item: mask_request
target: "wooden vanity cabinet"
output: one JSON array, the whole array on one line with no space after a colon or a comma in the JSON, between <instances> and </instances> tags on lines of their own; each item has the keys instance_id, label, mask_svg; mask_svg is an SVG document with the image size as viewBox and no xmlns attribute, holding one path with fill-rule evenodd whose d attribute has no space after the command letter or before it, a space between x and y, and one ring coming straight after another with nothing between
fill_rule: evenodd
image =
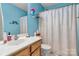
<instances>
[{"instance_id":1,"label":"wooden vanity cabinet","mask_svg":"<svg viewBox=\"0 0 79 59\"><path fill-rule=\"evenodd\" d=\"M24 49L18 53L16 53L16 56L30 56L30 47L26 47L28 48Z\"/></svg>"},{"instance_id":2,"label":"wooden vanity cabinet","mask_svg":"<svg viewBox=\"0 0 79 59\"><path fill-rule=\"evenodd\" d=\"M13 54L11 55L14 56L40 56L41 54L41 40L40 40L38 41L37 41L28 46L29 47L24 48Z\"/></svg>"},{"instance_id":3,"label":"wooden vanity cabinet","mask_svg":"<svg viewBox=\"0 0 79 59\"><path fill-rule=\"evenodd\" d=\"M31 55L32 56L40 56L41 54L41 47L37 48Z\"/></svg>"},{"instance_id":4,"label":"wooden vanity cabinet","mask_svg":"<svg viewBox=\"0 0 79 59\"><path fill-rule=\"evenodd\" d=\"M31 56L40 56L41 54L41 40L40 40L36 42L31 45Z\"/></svg>"}]
</instances>

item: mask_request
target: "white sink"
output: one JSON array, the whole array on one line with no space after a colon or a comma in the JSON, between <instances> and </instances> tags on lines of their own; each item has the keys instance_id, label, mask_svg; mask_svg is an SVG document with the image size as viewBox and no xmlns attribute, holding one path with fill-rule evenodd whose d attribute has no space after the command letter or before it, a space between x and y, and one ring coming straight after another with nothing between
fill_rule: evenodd
<instances>
[{"instance_id":1,"label":"white sink","mask_svg":"<svg viewBox=\"0 0 79 59\"><path fill-rule=\"evenodd\" d=\"M13 46L18 45L24 42L26 40L20 39L22 40L15 40L7 43L6 45Z\"/></svg>"}]
</instances>

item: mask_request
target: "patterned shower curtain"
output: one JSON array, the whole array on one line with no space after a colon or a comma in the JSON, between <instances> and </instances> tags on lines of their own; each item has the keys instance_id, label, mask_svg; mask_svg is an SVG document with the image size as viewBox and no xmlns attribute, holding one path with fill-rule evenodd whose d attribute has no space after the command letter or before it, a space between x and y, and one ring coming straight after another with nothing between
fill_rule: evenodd
<instances>
[{"instance_id":1,"label":"patterned shower curtain","mask_svg":"<svg viewBox=\"0 0 79 59\"><path fill-rule=\"evenodd\" d=\"M76 5L72 4L74 5L71 5L64 7L51 10L46 11L39 13L40 18L39 21L39 30L41 34L42 39L43 37L42 41L43 43L48 44L51 46L51 52L55 55L65 55L63 56L72 55L77 55L76 50Z\"/></svg>"}]
</instances>

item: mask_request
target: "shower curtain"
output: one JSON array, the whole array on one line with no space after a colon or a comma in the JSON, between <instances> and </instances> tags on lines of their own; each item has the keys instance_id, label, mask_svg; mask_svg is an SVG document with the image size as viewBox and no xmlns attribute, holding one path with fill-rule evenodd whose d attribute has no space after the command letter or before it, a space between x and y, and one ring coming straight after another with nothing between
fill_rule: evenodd
<instances>
[{"instance_id":1,"label":"shower curtain","mask_svg":"<svg viewBox=\"0 0 79 59\"><path fill-rule=\"evenodd\" d=\"M40 18L39 21L39 30L41 34L42 40L43 43L48 44L51 46L51 52L55 55L65 55L63 56L67 55L65 56L70 55L77 55L76 50L76 18L75 20L76 17L75 12L76 14L75 8L76 10L76 6L75 5L71 5L69 6L68 6L56 9L46 11L39 13Z\"/></svg>"}]
</instances>

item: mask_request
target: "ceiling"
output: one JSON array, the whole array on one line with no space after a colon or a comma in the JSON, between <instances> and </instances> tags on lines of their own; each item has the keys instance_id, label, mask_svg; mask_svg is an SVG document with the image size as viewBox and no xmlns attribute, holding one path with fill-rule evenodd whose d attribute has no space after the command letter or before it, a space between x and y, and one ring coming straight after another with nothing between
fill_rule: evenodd
<instances>
[{"instance_id":1,"label":"ceiling","mask_svg":"<svg viewBox=\"0 0 79 59\"><path fill-rule=\"evenodd\" d=\"M28 7L27 9L27 3L13 3L13 5L14 5L22 9L22 10L27 11ZM56 4L57 3L41 3L41 4L45 9L49 6Z\"/></svg>"},{"instance_id":2,"label":"ceiling","mask_svg":"<svg viewBox=\"0 0 79 59\"><path fill-rule=\"evenodd\" d=\"M12 4L20 8L25 11L27 11L27 3L14 3Z\"/></svg>"}]
</instances>

